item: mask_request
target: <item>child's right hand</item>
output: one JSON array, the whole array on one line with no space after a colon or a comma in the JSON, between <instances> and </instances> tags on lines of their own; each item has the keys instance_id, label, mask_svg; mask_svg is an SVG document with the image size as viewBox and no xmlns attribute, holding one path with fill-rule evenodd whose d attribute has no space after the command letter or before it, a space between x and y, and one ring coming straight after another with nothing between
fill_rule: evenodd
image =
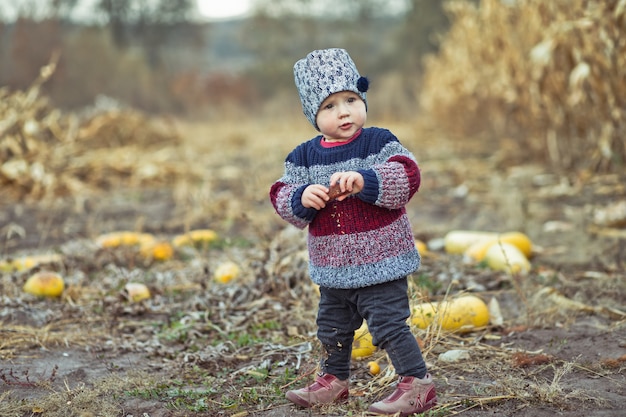
<instances>
[{"instance_id":1,"label":"child's right hand","mask_svg":"<svg viewBox=\"0 0 626 417\"><path fill-rule=\"evenodd\" d=\"M313 184L306 187L302 194L301 201L302 205L307 208L313 208L317 210L323 209L326 205L326 203L331 199L328 195L329 189L323 185L317 184Z\"/></svg>"}]
</instances>

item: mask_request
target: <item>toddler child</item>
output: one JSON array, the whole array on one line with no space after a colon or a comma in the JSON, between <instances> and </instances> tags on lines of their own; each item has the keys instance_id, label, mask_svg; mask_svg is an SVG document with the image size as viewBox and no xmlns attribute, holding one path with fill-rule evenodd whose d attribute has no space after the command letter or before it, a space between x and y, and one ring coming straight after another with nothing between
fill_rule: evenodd
<instances>
[{"instance_id":1,"label":"toddler child","mask_svg":"<svg viewBox=\"0 0 626 417\"><path fill-rule=\"evenodd\" d=\"M375 413L408 415L428 410L436 404L436 392L419 347L407 323L410 313L407 276L419 268L420 260L405 207L420 185L420 172L415 158L389 130L375 127L364 128L367 116L366 92L369 86L367 78L361 77L353 61L344 49L315 50L294 65L295 82L305 116L321 134L297 146L286 158L284 175L271 186L270 199L277 212L283 219L299 228L308 227L309 268L311 279L320 286L320 298L317 318L318 338L326 352L314 383L301 389L287 391L286 398L292 402L305 407L348 400L351 352L355 332L366 320L374 345L386 350L399 378L395 391L386 398L371 405L369 411Z\"/></svg>"}]
</instances>

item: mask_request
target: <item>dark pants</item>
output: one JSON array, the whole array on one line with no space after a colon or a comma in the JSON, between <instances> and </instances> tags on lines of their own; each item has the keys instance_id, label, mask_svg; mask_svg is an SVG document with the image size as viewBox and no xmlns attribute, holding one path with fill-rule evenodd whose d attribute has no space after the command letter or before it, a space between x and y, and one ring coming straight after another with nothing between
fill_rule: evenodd
<instances>
[{"instance_id":1,"label":"dark pants","mask_svg":"<svg viewBox=\"0 0 626 417\"><path fill-rule=\"evenodd\" d=\"M328 354L322 361L322 371L333 375L342 380L348 379L350 371L351 350L355 332L365 319L373 339L373 345L386 350L398 376L415 376L422 379L427 372L420 348L407 323L410 314L407 277L391 282L355 289L320 288L321 295L317 319L318 337Z\"/></svg>"}]
</instances>

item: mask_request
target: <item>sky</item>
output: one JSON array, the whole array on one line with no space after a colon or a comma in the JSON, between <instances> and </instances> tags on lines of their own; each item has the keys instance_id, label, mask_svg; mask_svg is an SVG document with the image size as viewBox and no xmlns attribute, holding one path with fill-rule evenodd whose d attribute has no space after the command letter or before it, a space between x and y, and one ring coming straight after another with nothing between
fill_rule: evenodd
<instances>
[{"instance_id":1,"label":"sky","mask_svg":"<svg viewBox=\"0 0 626 417\"><path fill-rule=\"evenodd\" d=\"M252 0L196 0L197 7L199 12L202 17L208 20L219 20L239 17L243 16L250 11L251 3ZM9 19L14 19L19 7L14 0L0 0L0 11L3 16L9 17ZM87 14L86 10L90 10L91 5L95 0L81 0L78 5L75 13L79 20ZM28 0L22 2L21 6L36 7L40 0Z\"/></svg>"},{"instance_id":2,"label":"sky","mask_svg":"<svg viewBox=\"0 0 626 417\"><path fill-rule=\"evenodd\" d=\"M197 0L197 3L199 11L203 16L209 19L224 19L234 17L239 17L249 12L250 6L250 0Z\"/></svg>"}]
</instances>

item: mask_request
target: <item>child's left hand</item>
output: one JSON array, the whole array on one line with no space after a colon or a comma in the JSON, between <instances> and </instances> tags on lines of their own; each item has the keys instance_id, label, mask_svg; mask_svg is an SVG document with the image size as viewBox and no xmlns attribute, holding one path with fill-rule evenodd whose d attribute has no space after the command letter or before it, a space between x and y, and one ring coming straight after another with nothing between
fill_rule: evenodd
<instances>
[{"instance_id":1,"label":"child's left hand","mask_svg":"<svg viewBox=\"0 0 626 417\"><path fill-rule=\"evenodd\" d=\"M330 179L330 186L337 184L342 194L337 197L336 200L341 201L351 195L359 193L364 187L364 180L363 176L359 173L355 171L346 171L344 172L337 172L332 175Z\"/></svg>"}]
</instances>

